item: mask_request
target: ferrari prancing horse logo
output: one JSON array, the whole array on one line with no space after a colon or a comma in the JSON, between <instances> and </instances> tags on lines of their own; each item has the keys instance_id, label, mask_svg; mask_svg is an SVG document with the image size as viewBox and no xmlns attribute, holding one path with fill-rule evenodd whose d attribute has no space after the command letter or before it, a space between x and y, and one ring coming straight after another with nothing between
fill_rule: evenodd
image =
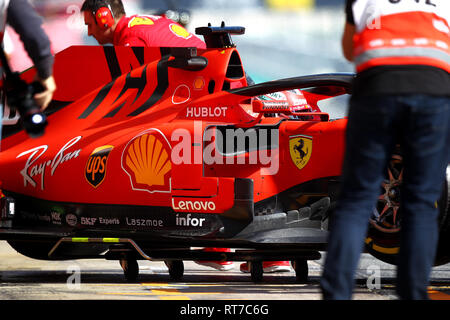
<instances>
[{"instance_id":1,"label":"ferrari prancing horse logo","mask_svg":"<svg viewBox=\"0 0 450 320\"><path fill-rule=\"evenodd\" d=\"M299 135L290 137L289 144L290 155L292 160L299 170L305 167L309 160L311 156L312 148L312 137L303 135Z\"/></svg>"}]
</instances>

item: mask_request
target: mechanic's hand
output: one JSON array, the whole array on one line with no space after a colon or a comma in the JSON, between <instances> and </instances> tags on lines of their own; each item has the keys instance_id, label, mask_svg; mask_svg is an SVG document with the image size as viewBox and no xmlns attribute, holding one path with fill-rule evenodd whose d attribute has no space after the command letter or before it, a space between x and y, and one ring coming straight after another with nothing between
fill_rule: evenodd
<instances>
[{"instance_id":1,"label":"mechanic's hand","mask_svg":"<svg viewBox=\"0 0 450 320\"><path fill-rule=\"evenodd\" d=\"M43 80L39 79L37 80L41 83L45 90L42 92L38 93L34 95L34 98L37 104L41 109L41 110L45 110L49 104L52 99L54 91L56 90L56 84L53 76L51 76Z\"/></svg>"}]
</instances>

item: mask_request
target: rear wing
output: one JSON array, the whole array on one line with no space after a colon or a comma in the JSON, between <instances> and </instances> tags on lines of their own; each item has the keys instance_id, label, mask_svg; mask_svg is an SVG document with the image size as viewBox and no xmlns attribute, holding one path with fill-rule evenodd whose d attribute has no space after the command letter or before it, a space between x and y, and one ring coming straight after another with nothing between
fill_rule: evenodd
<instances>
[{"instance_id":1,"label":"rear wing","mask_svg":"<svg viewBox=\"0 0 450 320\"><path fill-rule=\"evenodd\" d=\"M329 91L331 87L342 88L346 93L351 94L352 92L352 85L354 77L354 74L348 73L333 73L331 74L324 74L303 76L271 81L240 88L229 90L230 93L235 94L252 97L280 91L296 89L301 89L314 88L314 92L319 93Z\"/></svg>"},{"instance_id":2,"label":"rear wing","mask_svg":"<svg viewBox=\"0 0 450 320\"><path fill-rule=\"evenodd\" d=\"M355 75L348 73L336 73L332 74L324 74L303 76L271 81L246 87L239 88L227 91L230 93L251 98L282 91L301 89L309 104L313 106L314 112L293 112L289 104L277 103L267 103L261 100L252 99L252 111L258 115L256 119L246 124L240 124L244 127L252 126L259 122L263 115L274 114L274 113L300 117L307 117L304 119L318 119L321 121L328 121L330 117L328 113L320 112L320 108L317 105L318 101L343 94L351 94L353 80Z\"/></svg>"}]
</instances>

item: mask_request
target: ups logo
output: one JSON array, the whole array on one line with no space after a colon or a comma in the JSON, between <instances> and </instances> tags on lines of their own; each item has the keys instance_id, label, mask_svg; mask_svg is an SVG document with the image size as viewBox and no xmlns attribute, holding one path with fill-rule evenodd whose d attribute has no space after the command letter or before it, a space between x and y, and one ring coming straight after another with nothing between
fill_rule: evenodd
<instances>
[{"instance_id":1,"label":"ups logo","mask_svg":"<svg viewBox=\"0 0 450 320\"><path fill-rule=\"evenodd\" d=\"M86 165L85 172L85 177L88 183L96 189L103 181L105 177L107 165L107 161L110 153L113 148L113 146L106 145L108 146L103 146L95 149L89 157Z\"/></svg>"}]
</instances>

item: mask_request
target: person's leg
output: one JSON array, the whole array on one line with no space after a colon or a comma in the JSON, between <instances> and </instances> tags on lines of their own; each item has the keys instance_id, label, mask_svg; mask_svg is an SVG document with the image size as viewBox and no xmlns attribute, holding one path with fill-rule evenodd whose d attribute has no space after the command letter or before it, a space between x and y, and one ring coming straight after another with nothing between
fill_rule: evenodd
<instances>
[{"instance_id":1,"label":"person's leg","mask_svg":"<svg viewBox=\"0 0 450 320\"><path fill-rule=\"evenodd\" d=\"M346 149L342 177L342 187L336 210L331 218L330 231L328 242L327 254L321 284L324 299L351 299L354 285L354 273L359 261L360 255L363 249L369 218L379 194L381 182L388 157L395 144L395 133L392 125L395 113L395 106L390 97L381 98L371 97L367 99L353 99L350 106L348 123L346 135Z\"/></svg>"},{"instance_id":2,"label":"person's leg","mask_svg":"<svg viewBox=\"0 0 450 320\"><path fill-rule=\"evenodd\" d=\"M405 138L402 142L404 158L404 166L403 187L401 192L402 204L401 242L399 255L397 293L401 299L428 299L427 289L430 273L434 262L438 239L438 212L436 204L441 194L445 173L445 169L448 163L448 147L447 140L449 121L450 98L445 99L436 97L414 96L408 99L403 99L407 112L404 117L404 133Z\"/></svg>"}]
</instances>

